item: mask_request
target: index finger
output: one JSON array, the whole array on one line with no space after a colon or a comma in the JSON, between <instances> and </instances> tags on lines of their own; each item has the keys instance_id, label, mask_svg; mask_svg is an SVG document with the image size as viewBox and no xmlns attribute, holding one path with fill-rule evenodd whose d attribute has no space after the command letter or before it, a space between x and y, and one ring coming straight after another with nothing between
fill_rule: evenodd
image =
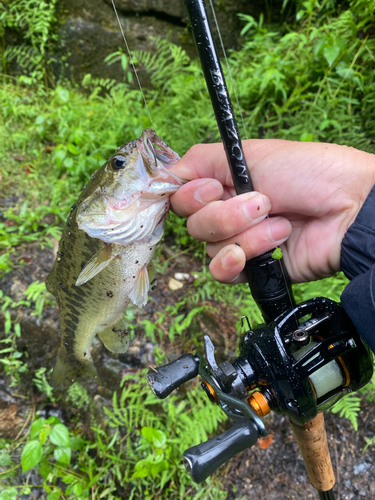
<instances>
[{"instance_id":1,"label":"index finger","mask_svg":"<svg viewBox=\"0 0 375 500\"><path fill-rule=\"evenodd\" d=\"M183 157L176 164L172 166L170 170L181 178L189 180L205 178L210 178L218 180L222 185L233 186L233 183L223 145L222 143L216 143L214 144L198 144L191 147Z\"/></svg>"},{"instance_id":2,"label":"index finger","mask_svg":"<svg viewBox=\"0 0 375 500\"><path fill-rule=\"evenodd\" d=\"M222 143L216 143L212 144L197 144L190 148L187 153L170 169L176 174L182 178L189 180L204 178L212 178L217 180L224 186L233 187L233 182L224 147ZM254 171L254 165L258 165L264 156L265 143L260 140L252 139L254 140L247 140L242 143L250 172L256 189L257 181Z\"/></svg>"}]
</instances>

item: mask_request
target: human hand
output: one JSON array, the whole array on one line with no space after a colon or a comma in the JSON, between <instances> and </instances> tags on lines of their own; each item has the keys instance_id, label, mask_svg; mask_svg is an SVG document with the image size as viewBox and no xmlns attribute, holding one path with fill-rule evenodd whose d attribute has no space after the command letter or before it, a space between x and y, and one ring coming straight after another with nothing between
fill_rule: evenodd
<instances>
[{"instance_id":1,"label":"human hand","mask_svg":"<svg viewBox=\"0 0 375 500\"><path fill-rule=\"evenodd\" d=\"M205 144L193 146L172 169L178 176L192 181L180 188L171 198L172 209L177 214L188 218L187 226L190 234L198 240L207 242L206 251L212 259L209 269L216 280L227 283L235 283L247 280L242 272L246 261L281 245L286 266L293 282L306 282L330 276L340 270L341 241L375 182L375 156L355 149L333 144L297 142L265 139L243 141L243 147L256 192L236 196L229 168L222 144Z\"/></svg>"}]
</instances>

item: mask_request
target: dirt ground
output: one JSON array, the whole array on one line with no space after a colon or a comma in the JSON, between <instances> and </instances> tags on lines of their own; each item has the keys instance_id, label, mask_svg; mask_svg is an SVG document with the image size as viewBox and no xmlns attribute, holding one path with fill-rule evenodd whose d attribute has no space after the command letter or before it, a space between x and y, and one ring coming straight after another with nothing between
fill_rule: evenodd
<instances>
[{"instance_id":1,"label":"dirt ground","mask_svg":"<svg viewBox=\"0 0 375 500\"><path fill-rule=\"evenodd\" d=\"M223 481L224 489L228 491L228 500L257 500L316 499L318 495L309 482L304 464L287 419L280 415L272 414L265 419L269 437L259 441L254 447L243 452L224 465L217 473ZM355 431L349 421L332 413L326 413L327 432L331 457L336 476L335 500L375 499L375 478L373 473L375 462L375 445L369 446L365 452L366 439L375 436L375 418L374 405L363 398L359 420L359 431ZM27 338L20 341L19 350L28 351L30 373L40 366L52 367L59 342L57 325L58 315L55 306L48 306L41 321L29 316L30 311L21 308L13 313L18 315ZM13 439L27 427L28 408L44 410L46 403L43 397L31 392L28 382L15 393L15 389L9 387L4 373L0 373L0 438ZM41 251L37 244L18 249L12 257L16 265L15 270L5 276L2 282L3 294L18 298L30 283L37 279L43 281L53 264L53 251L47 248ZM158 285L145 309L145 317L155 321L157 311L164 311L166 306L178 302L193 284L185 283L181 289L172 291L168 282L176 272L193 273L200 270L200 263L183 255L170 258L170 251L165 245L163 259L170 259L166 273L158 277ZM234 356L236 344L235 319L232 309L214 300L204 302L214 306L216 311L200 315L195 326L203 333L209 333L217 347L219 361ZM153 344L140 335L127 355L121 359L112 358L102 365L109 381L112 371L119 378L118 366L127 366L126 370L136 371L152 361ZM166 339L160 347L168 352L168 360L176 358L184 351L193 350L194 344L186 337L172 344ZM108 392L104 394L94 383L89 386L92 397L97 390L108 397ZM100 348L95 360L100 363L106 356ZM22 258L25 263L21 266L17 265ZM55 413L65 409L54 408ZM119 381L114 380L114 388ZM164 327L168 328L168 320Z\"/></svg>"}]
</instances>

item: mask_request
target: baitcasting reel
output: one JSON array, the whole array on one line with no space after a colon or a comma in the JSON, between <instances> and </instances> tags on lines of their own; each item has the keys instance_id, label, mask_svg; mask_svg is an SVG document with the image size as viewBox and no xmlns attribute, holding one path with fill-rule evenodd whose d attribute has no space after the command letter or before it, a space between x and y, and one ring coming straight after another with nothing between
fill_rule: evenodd
<instances>
[{"instance_id":1,"label":"baitcasting reel","mask_svg":"<svg viewBox=\"0 0 375 500\"><path fill-rule=\"evenodd\" d=\"M205 335L205 358L200 354L185 354L173 362L149 371L147 375L149 384L157 397L163 399L182 384L200 374L201 384L211 401L219 405L224 412L237 423L224 433L184 452L185 465L193 480L200 483L231 457L256 443L257 439L268 434L261 418L272 410L285 415L299 426L311 420L319 413L331 406L348 392L355 391L364 386L371 378L373 369L371 355L341 305L325 298L314 298L298 305L281 314L268 325L260 325L252 330L247 319L249 329L240 339L240 355L232 362L226 361L218 365L215 359L214 346L209 336Z\"/></svg>"}]
</instances>

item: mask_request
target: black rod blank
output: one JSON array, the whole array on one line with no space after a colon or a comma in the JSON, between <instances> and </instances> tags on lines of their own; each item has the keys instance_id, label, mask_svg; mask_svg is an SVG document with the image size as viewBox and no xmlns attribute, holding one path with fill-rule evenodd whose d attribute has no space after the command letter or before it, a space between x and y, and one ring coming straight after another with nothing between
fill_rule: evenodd
<instances>
[{"instance_id":1,"label":"black rod blank","mask_svg":"<svg viewBox=\"0 0 375 500\"><path fill-rule=\"evenodd\" d=\"M207 17L205 7L202 0L184 0L187 7L197 48L201 62L220 133L232 174L234 185L237 195L252 191L254 190L249 171L243 151L238 129L219 58L218 58Z\"/></svg>"},{"instance_id":2,"label":"black rod blank","mask_svg":"<svg viewBox=\"0 0 375 500\"><path fill-rule=\"evenodd\" d=\"M237 195L246 193L254 190L244 153L230 98L221 66L212 36L203 0L184 0L187 8L191 22L193 33L220 133L232 175L234 185ZM282 259L276 259L271 256L273 252L269 251L262 255L247 262L245 270L253 297L261 311L265 321L269 323L286 310L295 307L295 302L293 296L289 277ZM292 317L291 326L297 327Z\"/></svg>"}]
</instances>

